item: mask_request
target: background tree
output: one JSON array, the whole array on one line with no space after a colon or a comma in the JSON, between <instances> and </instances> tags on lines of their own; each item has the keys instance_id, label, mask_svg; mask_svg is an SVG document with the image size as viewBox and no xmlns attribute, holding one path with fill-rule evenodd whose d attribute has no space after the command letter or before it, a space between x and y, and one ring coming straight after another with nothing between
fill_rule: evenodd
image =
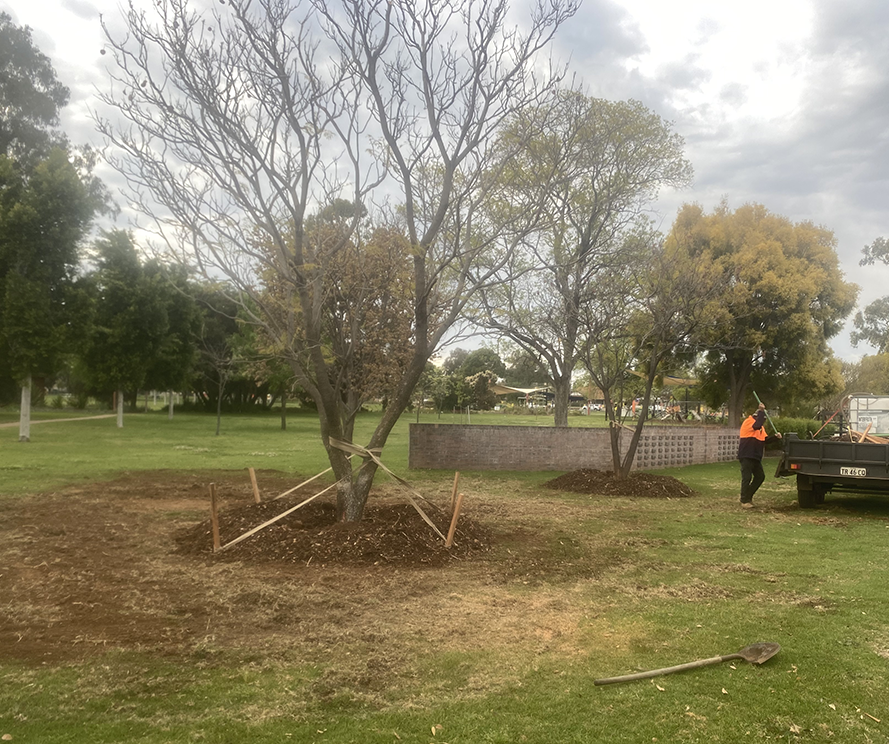
<instances>
[{"instance_id":1,"label":"background tree","mask_svg":"<svg viewBox=\"0 0 889 744\"><path fill-rule=\"evenodd\" d=\"M90 278L95 289L93 319L87 346L82 358L86 377L94 394L110 396L117 394L118 427L123 425L122 415L125 396L129 395L131 409L135 409L138 391L146 381L149 370L158 358L168 336L169 321L167 300L169 296L164 290L164 281L156 272L147 272L141 263L130 233L120 230L105 231L95 244L97 268Z\"/></svg>"},{"instance_id":2,"label":"background tree","mask_svg":"<svg viewBox=\"0 0 889 744\"><path fill-rule=\"evenodd\" d=\"M143 385L146 389L169 391L169 418L173 416L173 391L185 391L191 377L196 358L196 342L200 326L200 312L186 272L182 267L161 265L156 261L150 261L144 267L145 279L163 301L166 311L166 330L154 358L150 360Z\"/></svg>"},{"instance_id":3,"label":"background tree","mask_svg":"<svg viewBox=\"0 0 889 744\"><path fill-rule=\"evenodd\" d=\"M461 370L464 376L471 376L481 372L491 372L494 382L506 374L506 367L499 355L495 350L483 347L470 352L461 366Z\"/></svg>"},{"instance_id":4,"label":"background tree","mask_svg":"<svg viewBox=\"0 0 889 744\"><path fill-rule=\"evenodd\" d=\"M843 320L852 310L857 294L857 285L846 282L840 269L833 232L808 222L793 223L757 204L744 205L732 213L725 202L707 216L698 205L686 205L680 210L668 240L685 247L692 260L714 264L720 272L722 289L718 308L696 340L707 351L698 372L701 393L713 408L727 402L729 427L739 426L749 389L754 386L763 401L791 401L802 396L818 399L842 388L839 363L833 359L827 341L841 329Z\"/></svg>"},{"instance_id":5,"label":"background tree","mask_svg":"<svg viewBox=\"0 0 889 744\"><path fill-rule=\"evenodd\" d=\"M872 355L866 355L856 362L844 362L842 372L845 385L843 396L855 393L869 393L877 395L884 395L889 394L889 353L883 353Z\"/></svg>"},{"instance_id":6,"label":"background tree","mask_svg":"<svg viewBox=\"0 0 889 744\"><path fill-rule=\"evenodd\" d=\"M59 122L59 112L68 102L69 90L58 81L50 59L41 53L34 45L29 28L13 25L10 15L0 11L0 152L18 161L27 161L36 156L45 156L54 144L65 144L62 136L54 131Z\"/></svg>"},{"instance_id":7,"label":"background tree","mask_svg":"<svg viewBox=\"0 0 889 744\"><path fill-rule=\"evenodd\" d=\"M854 330L850 336L854 346L863 341L877 348L878 352L883 353L889 351L889 294L872 302L862 311L857 312L854 319ZM872 265L878 260L889 266L889 241L881 237L863 249L864 256L859 263L863 266Z\"/></svg>"},{"instance_id":8,"label":"background tree","mask_svg":"<svg viewBox=\"0 0 889 744\"><path fill-rule=\"evenodd\" d=\"M127 14L128 33L120 41L108 35L117 65L115 79L123 93L103 98L127 124L99 123L118 155L111 161L129 181L133 198L174 250L189 249L200 267L226 276L245 300L244 307L286 357L298 381L318 406L321 437L336 477L339 518L348 521L360 520L377 466L367 458L356 469L336 442L349 439L358 397L352 387L359 379L338 364L346 357L329 354L331 337L323 309L339 278L331 265L341 250L365 245L361 209L331 241L307 223L309 204L331 205L343 197L353 204L372 204L369 196L376 187L398 195L398 220L373 216L375 226L398 231L404 238L409 276L410 332L395 351L407 350L407 364L393 375L389 403L366 447L381 449L431 357L478 287L489 279L490 269L479 272L480 257L504 230L481 210L491 186L487 154L503 121L536 101L552 81L534 64L557 28L576 11L575 0L552 0L535 6L526 32L507 26L508 5L497 0L443 2L429 8L404 0L386 3L314 1L298 19L289 0L273 0L259 5L233 0L204 16L173 0L157 0L154 15L131 8ZM539 217L540 209L525 210L519 217L530 226ZM366 303L380 311L381 296L367 294ZM372 310L351 306L354 316L372 318ZM314 57L323 44L323 59Z\"/></svg>"},{"instance_id":9,"label":"background tree","mask_svg":"<svg viewBox=\"0 0 889 744\"><path fill-rule=\"evenodd\" d=\"M539 386L548 379L547 370L538 358L517 346L515 351L507 357L508 365L504 374L505 384L516 387L528 387Z\"/></svg>"},{"instance_id":10,"label":"background tree","mask_svg":"<svg viewBox=\"0 0 889 744\"><path fill-rule=\"evenodd\" d=\"M29 440L28 426L32 375L49 382L64 364L65 357L76 349L83 332L84 296L77 278L80 244L88 230L97 205L64 150L56 149L26 174L15 161L0 155L0 357L5 360L6 371L18 382L23 382L21 440Z\"/></svg>"},{"instance_id":11,"label":"background tree","mask_svg":"<svg viewBox=\"0 0 889 744\"><path fill-rule=\"evenodd\" d=\"M545 195L550 220L542 230L529 237L500 272L501 281L481 294L482 301L474 320L482 326L508 338L532 356L544 361L554 393L554 419L556 426L567 426L572 377L589 340L582 334L581 321L584 305L594 301L609 270L631 259L622 253L627 235L635 229L641 214L663 185L681 186L690 182L691 168L683 155L683 141L666 122L636 101L615 102L592 98L574 90L560 90L548 105L520 110L511 120L500 140L510 160L501 177L501 201L492 207L499 210L520 209L541 189ZM521 144L518 156L510 154L515 142Z\"/></svg>"},{"instance_id":12,"label":"background tree","mask_svg":"<svg viewBox=\"0 0 889 744\"><path fill-rule=\"evenodd\" d=\"M77 281L79 250L97 210L102 209L108 199L100 183L90 174L95 161L93 153L74 155L65 148L65 137L51 129L58 124L59 109L68 101L68 91L56 78L51 62L33 46L29 29L16 27L6 13L0 13L0 395L21 384L20 441L30 440L31 378L40 377L39 391L64 367L67 356L74 352L83 332L84 298Z\"/></svg>"}]
</instances>

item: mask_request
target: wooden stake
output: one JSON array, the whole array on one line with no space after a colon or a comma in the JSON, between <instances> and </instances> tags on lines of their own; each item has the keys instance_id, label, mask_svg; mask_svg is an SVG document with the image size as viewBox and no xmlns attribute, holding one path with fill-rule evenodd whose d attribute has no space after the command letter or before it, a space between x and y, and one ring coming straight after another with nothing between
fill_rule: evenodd
<instances>
[{"instance_id":1,"label":"wooden stake","mask_svg":"<svg viewBox=\"0 0 889 744\"><path fill-rule=\"evenodd\" d=\"M217 504L217 499L216 484L212 482L209 487L211 504L211 521L213 541L213 552L219 551L221 546L219 528Z\"/></svg>"},{"instance_id":2,"label":"wooden stake","mask_svg":"<svg viewBox=\"0 0 889 744\"><path fill-rule=\"evenodd\" d=\"M316 494L307 498L302 502L245 533L234 539L222 547L221 550L226 549L242 541L270 525L289 515L291 513L304 506L335 487L338 483L334 483Z\"/></svg>"},{"instance_id":3,"label":"wooden stake","mask_svg":"<svg viewBox=\"0 0 889 744\"><path fill-rule=\"evenodd\" d=\"M457 498L455 507L453 513L452 519L445 545L445 547L450 548L453 544L453 540L462 505L464 494L460 493Z\"/></svg>"},{"instance_id":4,"label":"wooden stake","mask_svg":"<svg viewBox=\"0 0 889 744\"><path fill-rule=\"evenodd\" d=\"M254 468L250 467L248 469L251 480L255 502L257 504L261 503L261 498L256 476Z\"/></svg>"},{"instance_id":5,"label":"wooden stake","mask_svg":"<svg viewBox=\"0 0 889 744\"><path fill-rule=\"evenodd\" d=\"M859 438L858 442L863 442L867 437L867 435L871 428L872 424L873 423L868 423L866 428Z\"/></svg>"},{"instance_id":6,"label":"wooden stake","mask_svg":"<svg viewBox=\"0 0 889 744\"><path fill-rule=\"evenodd\" d=\"M452 493L452 498L450 504L450 509L453 513L457 493L460 474L458 470L455 475Z\"/></svg>"}]
</instances>

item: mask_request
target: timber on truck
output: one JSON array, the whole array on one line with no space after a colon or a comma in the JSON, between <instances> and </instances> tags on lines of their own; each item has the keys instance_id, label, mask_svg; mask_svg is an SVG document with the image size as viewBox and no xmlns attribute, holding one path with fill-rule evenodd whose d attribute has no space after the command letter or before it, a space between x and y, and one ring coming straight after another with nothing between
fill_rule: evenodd
<instances>
[{"instance_id":1,"label":"timber on truck","mask_svg":"<svg viewBox=\"0 0 889 744\"><path fill-rule=\"evenodd\" d=\"M839 417L836 421L839 432L828 438L800 439L796 433L788 433L783 438L783 453L775 477L796 476L799 507L812 508L824 502L827 493L837 491L889 491L889 397L866 394L854 394L846 397L837 413Z\"/></svg>"}]
</instances>

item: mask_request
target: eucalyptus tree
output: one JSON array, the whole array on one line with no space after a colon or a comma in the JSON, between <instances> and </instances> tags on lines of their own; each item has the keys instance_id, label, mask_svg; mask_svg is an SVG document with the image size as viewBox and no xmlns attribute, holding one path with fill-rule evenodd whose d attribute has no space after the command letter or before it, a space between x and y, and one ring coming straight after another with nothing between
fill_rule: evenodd
<instances>
[{"instance_id":1,"label":"eucalyptus tree","mask_svg":"<svg viewBox=\"0 0 889 744\"><path fill-rule=\"evenodd\" d=\"M626 252L627 236L637 229L645 210L663 186L681 187L689 182L692 169L683 156L683 141L665 121L636 101L614 102L589 97L576 90L561 90L539 107L522 109L511 118L500 139L505 165L499 175L499 188L490 208L497 213L522 211L542 197L547 203L548 222L521 242L523 249L512 253L496 275L502 281L493 283L480 294L472 319L478 324L508 338L534 358L544 361L554 392L554 418L556 426L566 426L572 375L589 343L581 323L585 305L595 301L609 275L634 259Z\"/></svg>"},{"instance_id":2,"label":"eucalyptus tree","mask_svg":"<svg viewBox=\"0 0 889 744\"><path fill-rule=\"evenodd\" d=\"M229 0L202 14L185 0L157 0L151 13L128 9L124 36L107 35L115 63L112 90L102 97L121 125L101 117L98 124L112 148L111 161L128 180L131 199L168 246L209 273L223 275L236 287L235 297L290 364L297 381L318 405L321 438L336 476L340 519L359 521L378 465L368 457L355 469L339 444L350 438L356 376L339 364L350 356L330 353L329 297L340 277L330 264L342 250L359 250L372 230L363 230L365 218L378 228L400 231L405 239L402 260L411 282L403 286L396 271L392 285L409 293L410 331L399 343L409 352L391 382L389 403L366 448L381 449L432 354L480 284L488 280L492 269L476 270L502 225L478 217L491 186L488 163L496 132L516 112L536 104L557 79L541 56L556 30L575 13L577 0L539 0L524 26L511 26L513 15L507 0L312 0L308 2ZM318 242L307 220L339 199L368 209L355 209L335 242ZM344 323L341 342L357 350L365 334ZM511 227L517 237L531 227L544 205L540 203L520 216L527 228ZM394 204L392 220L381 217L387 197ZM360 301L378 307L381 298L368 292Z\"/></svg>"}]
</instances>

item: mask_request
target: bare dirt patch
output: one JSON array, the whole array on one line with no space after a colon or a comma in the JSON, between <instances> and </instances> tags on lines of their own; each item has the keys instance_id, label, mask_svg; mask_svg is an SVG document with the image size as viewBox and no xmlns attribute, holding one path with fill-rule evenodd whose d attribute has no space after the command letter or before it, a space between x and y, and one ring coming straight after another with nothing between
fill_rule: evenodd
<instances>
[{"instance_id":1,"label":"bare dirt patch","mask_svg":"<svg viewBox=\"0 0 889 744\"><path fill-rule=\"evenodd\" d=\"M682 498L696 495L695 491L674 477L641 472L631 473L628 479L622 480L615 477L614 473L590 469L581 469L564 474L547 482L545 486L552 489L579 493L618 496L629 496L653 498Z\"/></svg>"},{"instance_id":2,"label":"bare dirt patch","mask_svg":"<svg viewBox=\"0 0 889 744\"><path fill-rule=\"evenodd\" d=\"M92 657L115 649L204 659L223 652L260 655L263 660L295 656L302 663L361 660L360 675L371 687L382 679L373 669L407 669L429 647L488 653L499 648L542 649L571 644L571 634L584 610L565 602L555 583L600 575L616 558L612 547L590 545L574 532L579 521L589 517L588 509L538 495L525 498L469 495L452 550L447 550L394 486L383 485L372 494L365 522L350 530L333 522L333 504L325 498L225 552L211 553L208 483L218 484L223 542L287 509L287 499L254 505L249 480L244 472L157 472L132 473L115 479L32 496L0 498L0 658L35 663L56 663ZM430 486L428 512L443 532L448 530L451 483ZM276 495L302 479L269 471L259 474L265 495ZM536 584L534 593L515 589Z\"/></svg>"},{"instance_id":3,"label":"bare dirt patch","mask_svg":"<svg viewBox=\"0 0 889 744\"><path fill-rule=\"evenodd\" d=\"M312 502L217 555L220 560L280 561L310 564L368 565L401 564L410 566L441 565L453 560L465 559L490 548L492 540L491 532L466 515L459 521L454 546L446 549L440 536L429 527L411 504L397 501L390 497L370 503L360 524L337 523L335 504L331 501ZM237 507L225 511L220 518L220 538L223 545L304 501L306 495ZM212 555L212 527L208 519L176 533L175 539L179 550L184 555ZM447 534L451 516L433 505L424 502L421 506L443 534Z\"/></svg>"}]
</instances>

